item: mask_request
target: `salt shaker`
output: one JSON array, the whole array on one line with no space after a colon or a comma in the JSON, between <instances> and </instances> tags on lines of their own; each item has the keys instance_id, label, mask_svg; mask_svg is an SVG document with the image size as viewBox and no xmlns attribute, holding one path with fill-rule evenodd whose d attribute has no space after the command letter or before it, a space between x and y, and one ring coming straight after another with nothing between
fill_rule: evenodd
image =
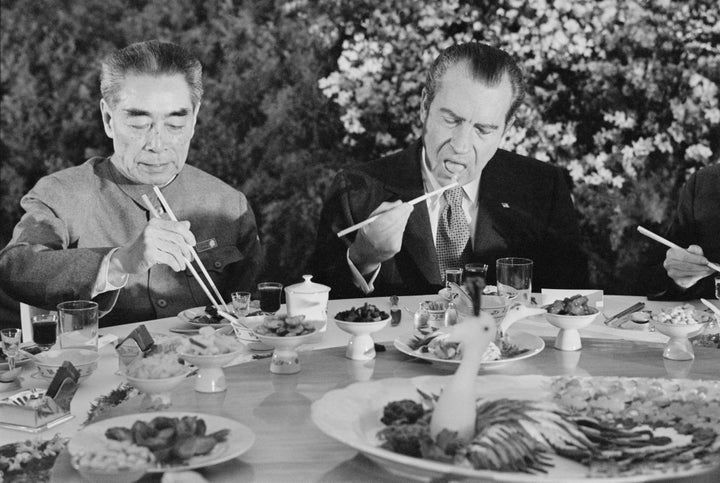
<instances>
[{"instance_id":1,"label":"salt shaker","mask_svg":"<svg viewBox=\"0 0 720 483\"><path fill-rule=\"evenodd\" d=\"M445 312L444 317L444 326L451 326L456 324L458 319L458 314L456 309L454 303L450 302Z\"/></svg>"},{"instance_id":2,"label":"salt shaker","mask_svg":"<svg viewBox=\"0 0 720 483\"><path fill-rule=\"evenodd\" d=\"M429 313L427 309L423 303L421 303L418 309L414 315L414 325L415 329L424 329L428 328L429 324Z\"/></svg>"}]
</instances>

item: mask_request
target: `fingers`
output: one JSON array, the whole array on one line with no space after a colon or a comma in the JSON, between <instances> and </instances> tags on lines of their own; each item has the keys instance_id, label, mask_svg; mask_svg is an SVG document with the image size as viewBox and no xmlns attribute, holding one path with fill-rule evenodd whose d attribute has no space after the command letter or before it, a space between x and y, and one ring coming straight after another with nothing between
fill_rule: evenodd
<instances>
[{"instance_id":1,"label":"fingers","mask_svg":"<svg viewBox=\"0 0 720 483\"><path fill-rule=\"evenodd\" d=\"M703 255L702 248L696 245L691 245L687 250L674 248L669 249L666 253L666 257L663 265L669 277L678 285L686 288L691 286L701 279L711 274L714 271L707 266L708 260Z\"/></svg>"},{"instance_id":2,"label":"fingers","mask_svg":"<svg viewBox=\"0 0 720 483\"><path fill-rule=\"evenodd\" d=\"M147 246L147 253L154 263L166 264L176 271L181 271L185 269L188 262L193 259L193 252L191 248L197 243L190 229L190 223L186 221L178 222L154 218L149 222L144 231L144 241Z\"/></svg>"}]
</instances>

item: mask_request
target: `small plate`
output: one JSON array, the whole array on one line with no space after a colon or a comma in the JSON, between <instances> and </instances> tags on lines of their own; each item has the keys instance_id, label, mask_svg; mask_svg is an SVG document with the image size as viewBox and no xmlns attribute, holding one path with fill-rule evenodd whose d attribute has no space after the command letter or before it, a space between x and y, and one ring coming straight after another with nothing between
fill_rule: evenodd
<instances>
[{"instance_id":1,"label":"small plate","mask_svg":"<svg viewBox=\"0 0 720 483\"><path fill-rule=\"evenodd\" d=\"M129 428L138 420L148 422L157 416L170 417L195 416L204 420L207 427L206 435L222 429L230 429L226 442L217 444L209 454L193 457L182 464L167 466L156 465L149 468L148 473L176 472L202 468L218 464L232 459L241 455L251 448L255 440L255 436L251 429L233 419L207 414L188 412L163 412L165 411L125 415L103 420L92 424L78 431L70 440L67 447L71 456L102 444L107 440L104 435L106 430L112 427L125 427Z\"/></svg>"},{"instance_id":2,"label":"small plate","mask_svg":"<svg viewBox=\"0 0 720 483\"><path fill-rule=\"evenodd\" d=\"M515 332L511 331L507 336L511 343L527 351L511 358L481 362L483 367L495 366L528 358L536 355L544 349L545 345L544 341L540 337L524 332ZM449 359L442 359L434 356L428 353L421 353L412 349L409 344L413 335L395 339L394 346L401 352L413 357L438 364L455 366L459 366L461 360Z\"/></svg>"},{"instance_id":3,"label":"small plate","mask_svg":"<svg viewBox=\"0 0 720 483\"><path fill-rule=\"evenodd\" d=\"M205 307L194 307L196 308L187 309L179 313L178 317L181 321L189 323L192 326L198 328L207 326L217 328L230 325L230 321L223 318L221 322L217 323L210 323L198 322L193 320L201 316L207 315L205 311Z\"/></svg>"}]
</instances>

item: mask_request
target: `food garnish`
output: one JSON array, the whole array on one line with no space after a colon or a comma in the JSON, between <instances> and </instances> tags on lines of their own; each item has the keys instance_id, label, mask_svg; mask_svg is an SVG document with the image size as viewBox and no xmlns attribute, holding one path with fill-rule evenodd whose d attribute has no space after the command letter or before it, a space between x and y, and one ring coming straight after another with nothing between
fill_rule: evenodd
<instances>
[{"instance_id":1,"label":"food garnish","mask_svg":"<svg viewBox=\"0 0 720 483\"><path fill-rule=\"evenodd\" d=\"M36 439L21 441L0 446L0 475L10 481L22 478L22 481L33 481L38 482L49 481L49 474L54 465L57 456L65 447L67 440L56 434L53 438L48 440Z\"/></svg>"},{"instance_id":2,"label":"food garnish","mask_svg":"<svg viewBox=\"0 0 720 483\"><path fill-rule=\"evenodd\" d=\"M559 299L555 301L547 307L547 312L552 314L577 316L582 315L590 315L598 312L597 308L589 307L588 304L588 298L579 294L560 300Z\"/></svg>"},{"instance_id":3,"label":"food garnish","mask_svg":"<svg viewBox=\"0 0 720 483\"><path fill-rule=\"evenodd\" d=\"M268 336L288 337L305 335L316 331L312 321L305 321L305 315L290 316L284 315L278 315L276 316L270 316L265 319L262 324L255 329L255 332L261 335Z\"/></svg>"},{"instance_id":4,"label":"food garnish","mask_svg":"<svg viewBox=\"0 0 720 483\"><path fill-rule=\"evenodd\" d=\"M495 471L537 473L546 472L552 465L549 454L554 453L588 467L588 476L612 476L640 474L646 471L668 472L691 465L720 465L720 383L713 381L683 381L683 388L674 380L615 378L610 377L578 378L565 376L552 379L552 400L533 401L509 399L476 400L476 431L470 441L459 439L456 434L445 430L433 439L429 428L437 397L420 392L418 400L392 401L385 406L381 420L385 426L378 432L384 448L399 453L461 466Z\"/></svg>"},{"instance_id":5,"label":"food garnish","mask_svg":"<svg viewBox=\"0 0 720 483\"><path fill-rule=\"evenodd\" d=\"M184 416L180 418L158 416L147 422L139 420L134 423L131 428L121 427L113 427L106 430L104 435L110 440L126 442L147 448L151 452L158 463L165 465L174 465L181 464L193 456L204 455L210 453L218 443L226 441L229 429L223 429L210 434L206 434L207 427L204 420L195 416Z\"/></svg>"},{"instance_id":6,"label":"food garnish","mask_svg":"<svg viewBox=\"0 0 720 483\"><path fill-rule=\"evenodd\" d=\"M376 322L387 319L389 316L386 312L382 311L372 304L366 303L362 306L357 308L353 307L349 310L343 311L334 316L338 320L350 322Z\"/></svg>"}]
</instances>

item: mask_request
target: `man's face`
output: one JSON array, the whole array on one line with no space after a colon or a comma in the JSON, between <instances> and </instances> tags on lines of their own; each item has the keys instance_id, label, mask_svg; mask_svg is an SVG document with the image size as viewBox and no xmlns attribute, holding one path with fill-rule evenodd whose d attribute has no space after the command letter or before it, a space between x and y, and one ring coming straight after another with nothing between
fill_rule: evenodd
<instances>
[{"instance_id":1,"label":"man's face","mask_svg":"<svg viewBox=\"0 0 720 483\"><path fill-rule=\"evenodd\" d=\"M428 107L424 92L421 110L421 114L424 120L423 139L426 152L426 164L441 185L448 185L455 176L462 185L479 177L484 167L496 152L506 127L505 119L512 102L512 90L509 78L505 76L499 84L491 87L472 79L466 65L462 63L449 68L442 78L432 103Z\"/></svg>"},{"instance_id":2,"label":"man's face","mask_svg":"<svg viewBox=\"0 0 720 483\"><path fill-rule=\"evenodd\" d=\"M111 159L115 167L129 179L142 184L162 185L168 182L179 173L185 164L197 117L197 107L193 109L189 86L181 74L156 76L144 75L129 75L125 78L119 91L117 106L110 107L105 100L101 100L101 108L106 134L113 139L114 153Z\"/></svg>"}]
</instances>

